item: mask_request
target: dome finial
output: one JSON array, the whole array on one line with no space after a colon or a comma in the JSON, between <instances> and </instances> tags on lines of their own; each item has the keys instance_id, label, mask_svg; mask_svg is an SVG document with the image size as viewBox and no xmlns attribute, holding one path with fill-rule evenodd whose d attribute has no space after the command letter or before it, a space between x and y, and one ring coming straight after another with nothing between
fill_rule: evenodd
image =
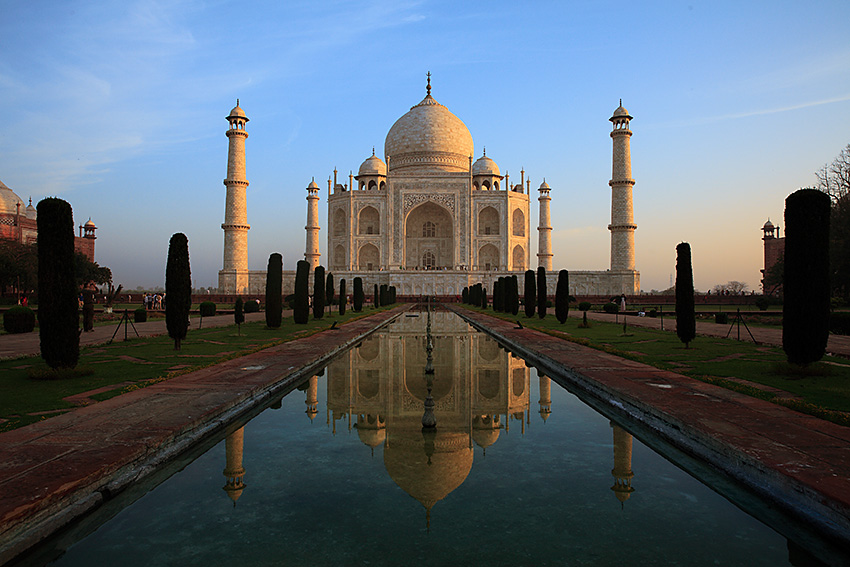
<instances>
[{"instance_id":1,"label":"dome finial","mask_svg":"<svg viewBox=\"0 0 850 567\"><path fill-rule=\"evenodd\" d=\"M622 100L620 97L619 102L619 106L623 107L622 106Z\"/></svg>"},{"instance_id":2,"label":"dome finial","mask_svg":"<svg viewBox=\"0 0 850 567\"><path fill-rule=\"evenodd\" d=\"M236 106L238 107L239 105L239 98L237 98Z\"/></svg>"},{"instance_id":3,"label":"dome finial","mask_svg":"<svg viewBox=\"0 0 850 567\"><path fill-rule=\"evenodd\" d=\"M372 156L375 156L375 148L373 145L372 152Z\"/></svg>"},{"instance_id":4,"label":"dome finial","mask_svg":"<svg viewBox=\"0 0 850 567\"><path fill-rule=\"evenodd\" d=\"M427 95L430 95L431 91L431 83L430 85L431 74L429 70L427 73L427 88L426 86Z\"/></svg>"}]
</instances>

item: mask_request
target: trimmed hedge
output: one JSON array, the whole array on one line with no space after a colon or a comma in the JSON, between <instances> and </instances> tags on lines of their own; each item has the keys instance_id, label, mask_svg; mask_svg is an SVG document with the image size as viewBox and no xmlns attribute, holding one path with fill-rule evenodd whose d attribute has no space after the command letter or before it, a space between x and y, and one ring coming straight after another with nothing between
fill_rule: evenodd
<instances>
[{"instance_id":1,"label":"trimmed hedge","mask_svg":"<svg viewBox=\"0 0 850 567\"><path fill-rule=\"evenodd\" d=\"M255 299L245 301L244 306L244 313L248 314L249 313L255 313L260 311L260 303Z\"/></svg>"},{"instance_id":2,"label":"trimmed hedge","mask_svg":"<svg viewBox=\"0 0 850 567\"><path fill-rule=\"evenodd\" d=\"M15 306L4 312L3 321L4 330L11 334L28 333L34 331L36 317L35 312L27 307L21 306Z\"/></svg>"},{"instance_id":3,"label":"trimmed hedge","mask_svg":"<svg viewBox=\"0 0 850 567\"><path fill-rule=\"evenodd\" d=\"M134 310L134 323L142 323L147 321L147 311L145 307L140 307Z\"/></svg>"},{"instance_id":4,"label":"trimmed hedge","mask_svg":"<svg viewBox=\"0 0 850 567\"><path fill-rule=\"evenodd\" d=\"M199 306L200 315L203 317L208 317L215 316L217 308L216 304L211 301L203 301Z\"/></svg>"},{"instance_id":5,"label":"trimmed hedge","mask_svg":"<svg viewBox=\"0 0 850 567\"><path fill-rule=\"evenodd\" d=\"M830 319L829 324L831 333L841 335L850 335L850 312L834 312L830 314Z\"/></svg>"}]
</instances>

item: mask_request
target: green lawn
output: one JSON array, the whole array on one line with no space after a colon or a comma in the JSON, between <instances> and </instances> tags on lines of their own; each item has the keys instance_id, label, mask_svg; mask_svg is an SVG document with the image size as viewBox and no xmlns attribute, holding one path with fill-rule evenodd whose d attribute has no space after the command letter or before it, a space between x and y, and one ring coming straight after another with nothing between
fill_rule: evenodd
<instances>
[{"instance_id":1,"label":"green lawn","mask_svg":"<svg viewBox=\"0 0 850 567\"><path fill-rule=\"evenodd\" d=\"M199 368L207 366L327 329L336 321L340 324L390 308L367 308L360 314L349 310L344 316L326 313L322 320L311 319L307 325L295 325L291 318L285 318L280 329L267 329L264 322L241 324L241 334L237 334L236 325L190 331L179 352L173 349L173 340L166 336L135 338L129 341L83 348L81 352L79 367L92 369L94 374L66 380L38 381L28 379L28 369L47 369L40 356L0 361L0 432L10 430L51 416L74 407L65 397L107 387L107 392L92 397L100 400Z\"/></svg>"},{"instance_id":2,"label":"green lawn","mask_svg":"<svg viewBox=\"0 0 850 567\"><path fill-rule=\"evenodd\" d=\"M558 322L551 309L545 319L500 314L488 309L486 314L510 320L520 320L524 326L533 328L598 349L739 391L821 416L846 425L850 425L850 415L830 415L830 412L850 412L850 360L829 356L812 366L812 371L827 374L801 376L788 367L785 355L780 347L756 345L731 339L698 336L687 350L673 332L629 326L625 335L621 324L590 321L591 327L587 329L579 328L580 319L570 318L562 325ZM747 384L741 380L784 391L788 394L776 394L767 389ZM464 305L467 309L480 310Z\"/></svg>"}]
</instances>

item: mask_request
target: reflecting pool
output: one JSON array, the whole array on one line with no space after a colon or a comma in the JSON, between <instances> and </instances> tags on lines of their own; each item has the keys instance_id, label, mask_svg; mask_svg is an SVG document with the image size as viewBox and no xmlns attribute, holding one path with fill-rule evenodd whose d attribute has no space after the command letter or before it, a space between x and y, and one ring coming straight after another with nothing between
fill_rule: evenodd
<instances>
[{"instance_id":1,"label":"reflecting pool","mask_svg":"<svg viewBox=\"0 0 850 567\"><path fill-rule=\"evenodd\" d=\"M648 448L617 423L613 423L452 314L439 311L432 316L433 375L424 373L428 361L425 313L403 317L331 363L321 377L316 375L248 422L234 425L220 442L66 550L54 565L351 565L767 565L814 564L802 550ZM437 429L423 431L422 420L430 389Z\"/></svg>"}]
</instances>

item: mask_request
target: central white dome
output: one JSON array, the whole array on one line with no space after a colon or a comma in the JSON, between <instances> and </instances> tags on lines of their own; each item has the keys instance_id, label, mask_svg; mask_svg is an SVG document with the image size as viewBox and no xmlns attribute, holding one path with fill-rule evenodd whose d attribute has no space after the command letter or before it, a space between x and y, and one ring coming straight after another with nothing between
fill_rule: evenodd
<instances>
[{"instance_id":1,"label":"central white dome","mask_svg":"<svg viewBox=\"0 0 850 567\"><path fill-rule=\"evenodd\" d=\"M427 170L463 172L469 171L469 158L473 155L474 149L472 137L464 123L444 106L436 101L429 93L421 102L396 121L388 133L385 143L385 156L389 159L389 171Z\"/></svg>"}]
</instances>

